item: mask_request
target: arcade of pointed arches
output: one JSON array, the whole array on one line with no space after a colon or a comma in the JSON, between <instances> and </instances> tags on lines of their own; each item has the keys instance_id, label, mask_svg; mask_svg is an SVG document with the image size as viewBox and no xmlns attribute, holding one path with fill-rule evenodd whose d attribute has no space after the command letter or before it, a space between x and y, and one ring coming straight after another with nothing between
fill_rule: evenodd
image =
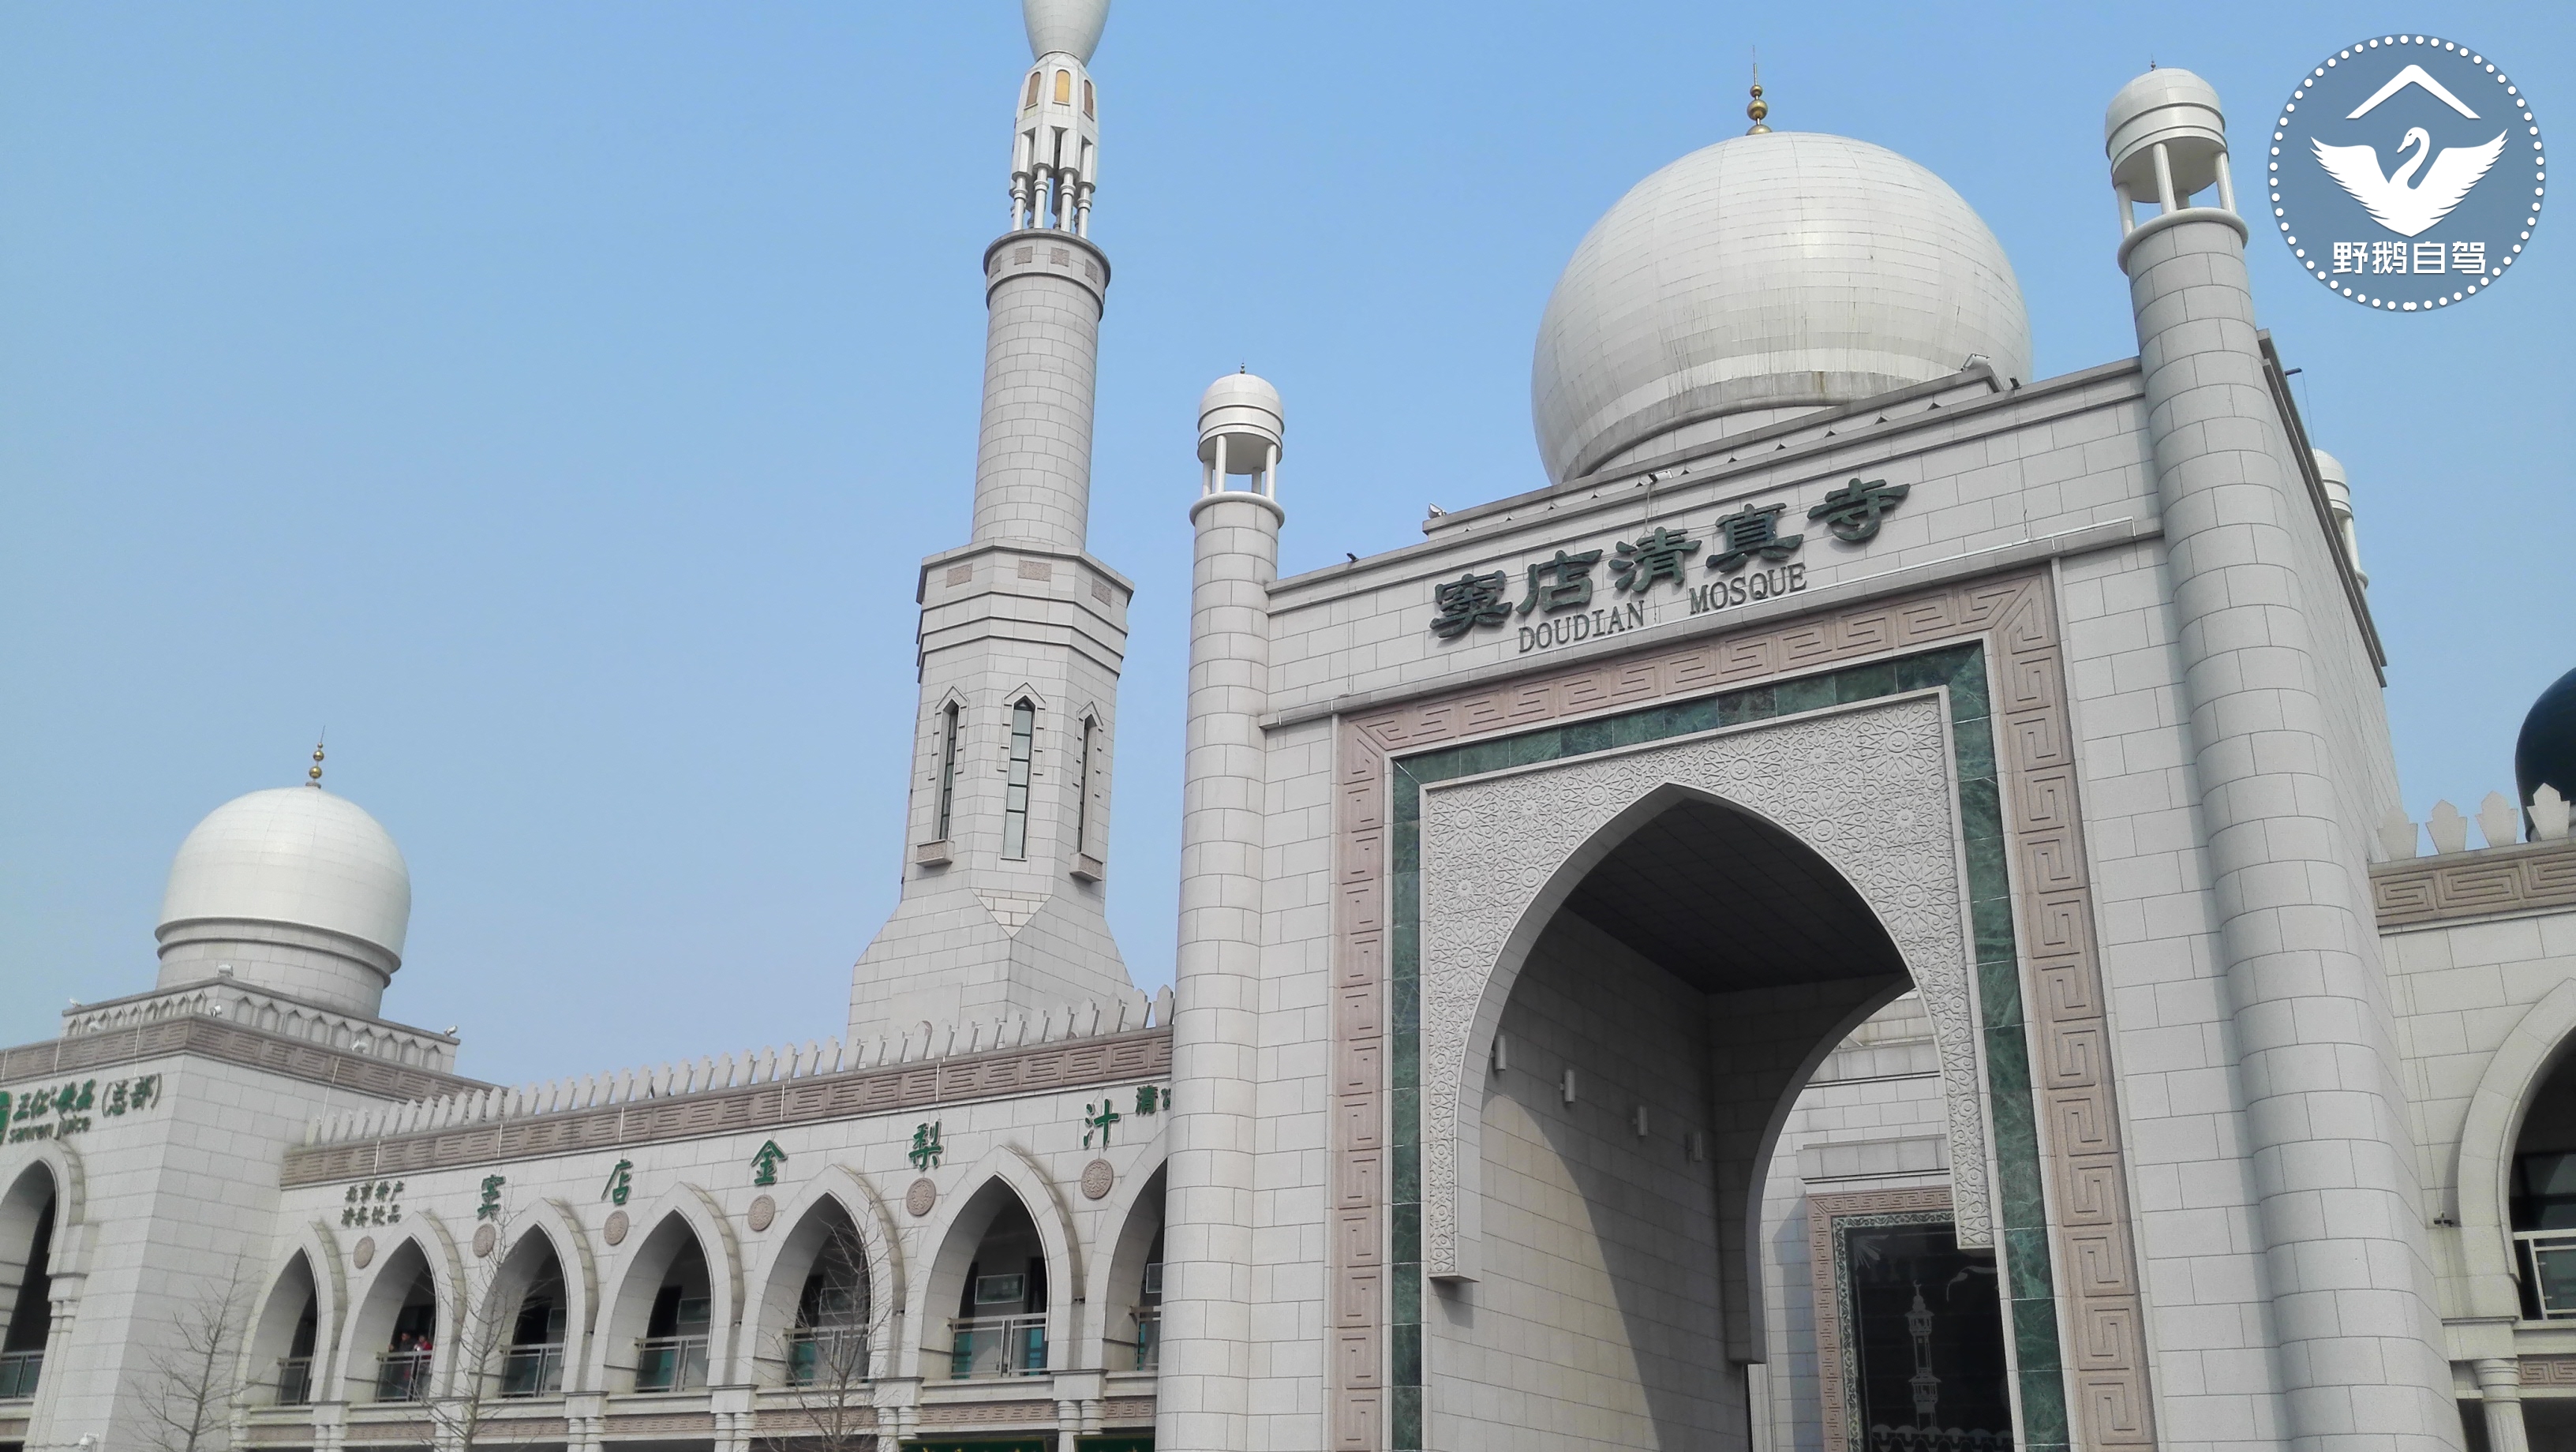
<instances>
[{"instance_id":1,"label":"arcade of pointed arches","mask_svg":"<svg viewBox=\"0 0 2576 1452\"><path fill-rule=\"evenodd\" d=\"M240 1378L258 1404L413 1402L473 1396L466 1365L481 1362L485 1398L536 1398L580 1391L687 1391L730 1382L828 1393L898 1376L937 1381L1000 1379L1077 1367L1150 1372L1158 1350L1163 1169L1144 1165L1113 1203L1115 1233L1088 1254L1034 1161L1005 1148L972 1168L915 1242L929 1251L915 1258L872 1185L837 1165L779 1210L773 1230L746 1246L709 1195L683 1184L640 1213L621 1251L598 1257L570 1207L549 1200L513 1213L486 1258L428 1214L384 1239L363 1268L348 1267L327 1226L310 1226L269 1270L244 1332ZM20 1299L31 1245L39 1281L54 1195L52 1173L41 1165L29 1168L0 1202L0 1258L6 1258L0 1308Z\"/></svg>"}]
</instances>

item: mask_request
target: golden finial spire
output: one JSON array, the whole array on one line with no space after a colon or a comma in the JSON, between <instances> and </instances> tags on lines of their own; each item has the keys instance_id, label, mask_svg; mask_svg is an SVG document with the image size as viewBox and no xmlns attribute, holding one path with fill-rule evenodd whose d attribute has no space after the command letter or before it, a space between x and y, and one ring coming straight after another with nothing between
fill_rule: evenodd
<instances>
[{"instance_id":1,"label":"golden finial spire","mask_svg":"<svg viewBox=\"0 0 2576 1452\"><path fill-rule=\"evenodd\" d=\"M1759 81L1758 56L1753 63L1753 81L1750 92L1751 98L1745 110L1752 123L1746 134L1768 134L1771 129L1764 123L1770 108L1763 98L1764 90Z\"/></svg>"},{"instance_id":2,"label":"golden finial spire","mask_svg":"<svg viewBox=\"0 0 2576 1452\"><path fill-rule=\"evenodd\" d=\"M316 789L320 789L325 755L323 743L318 737L317 742L312 754L313 765L308 769L308 784Z\"/></svg>"}]
</instances>

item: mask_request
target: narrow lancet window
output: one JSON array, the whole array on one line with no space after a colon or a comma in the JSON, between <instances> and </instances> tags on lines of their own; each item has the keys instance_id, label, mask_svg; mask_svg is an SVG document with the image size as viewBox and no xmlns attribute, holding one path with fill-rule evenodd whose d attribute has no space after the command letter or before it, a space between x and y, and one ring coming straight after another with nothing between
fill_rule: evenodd
<instances>
[{"instance_id":1,"label":"narrow lancet window","mask_svg":"<svg viewBox=\"0 0 2576 1452\"><path fill-rule=\"evenodd\" d=\"M1087 717L1082 723L1077 764L1077 816L1074 842L1077 852L1092 853L1089 828L1096 722Z\"/></svg>"},{"instance_id":2,"label":"narrow lancet window","mask_svg":"<svg viewBox=\"0 0 2576 1452\"><path fill-rule=\"evenodd\" d=\"M1013 706L1008 782L1006 787L1003 856L1007 859L1025 859L1034 738L1034 705L1025 699Z\"/></svg>"},{"instance_id":3,"label":"narrow lancet window","mask_svg":"<svg viewBox=\"0 0 2576 1452\"><path fill-rule=\"evenodd\" d=\"M944 708L942 727L943 732L937 806L936 840L946 841L950 836L955 793L959 769L961 715L959 705L953 702Z\"/></svg>"}]
</instances>

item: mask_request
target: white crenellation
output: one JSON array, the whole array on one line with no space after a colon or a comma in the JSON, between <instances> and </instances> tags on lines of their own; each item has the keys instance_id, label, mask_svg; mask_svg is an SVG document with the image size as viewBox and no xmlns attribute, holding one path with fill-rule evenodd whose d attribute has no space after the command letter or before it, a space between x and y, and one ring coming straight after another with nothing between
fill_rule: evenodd
<instances>
[{"instance_id":1,"label":"white crenellation","mask_svg":"<svg viewBox=\"0 0 2576 1452\"><path fill-rule=\"evenodd\" d=\"M575 1112L649 1098L666 1098L749 1086L1169 1026L1174 995L1168 986L1155 995L1132 994L1105 1004L1090 1002L1030 1017L1022 1014L961 1025L922 1024L896 1038L880 1037L870 1043L833 1038L608 1073L585 1074L518 1087L499 1086L392 1106L358 1109L309 1121L304 1144L323 1145L402 1135L420 1129Z\"/></svg>"},{"instance_id":2,"label":"white crenellation","mask_svg":"<svg viewBox=\"0 0 2576 1452\"><path fill-rule=\"evenodd\" d=\"M2570 802L2555 788L2544 783L2518 812L2511 798L2500 792L2489 792L2473 820L2447 800L2437 801L2425 823L2418 823L2401 811L2392 811L2375 833L2376 861L2399 861L2422 855L2421 844L2428 835L2437 856L2469 851L2468 822L2477 822L2484 848L2519 846L2522 819L2528 815L2531 843L2564 840L2570 835Z\"/></svg>"},{"instance_id":3,"label":"white crenellation","mask_svg":"<svg viewBox=\"0 0 2576 1452\"><path fill-rule=\"evenodd\" d=\"M453 1073L457 1044L454 1038L331 1007L220 976L96 1004L78 1005L64 1014L64 1038L139 1028L180 1018L208 1017L267 1033L441 1073Z\"/></svg>"}]
</instances>

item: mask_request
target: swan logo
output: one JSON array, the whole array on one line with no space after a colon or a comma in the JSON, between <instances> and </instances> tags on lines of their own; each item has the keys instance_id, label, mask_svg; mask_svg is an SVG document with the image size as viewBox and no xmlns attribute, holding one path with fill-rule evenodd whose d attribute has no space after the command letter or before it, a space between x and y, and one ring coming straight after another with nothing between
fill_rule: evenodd
<instances>
[{"instance_id":1,"label":"swan logo","mask_svg":"<svg viewBox=\"0 0 2576 1452\"><path fill-rule=\"evenodd\" d=\"M2314 66L2282 107L2270 143L2267 178L2273 216L2294 258L2310 276L2354 303L2388 311L2417 313L2451 306L2487 290L2523 256L2536 229L2546 189L2545 149L2529 99L2501 66L2464 44L2424 35L2391 35L2359 42Z\"/></svg>"}]
</instances>

